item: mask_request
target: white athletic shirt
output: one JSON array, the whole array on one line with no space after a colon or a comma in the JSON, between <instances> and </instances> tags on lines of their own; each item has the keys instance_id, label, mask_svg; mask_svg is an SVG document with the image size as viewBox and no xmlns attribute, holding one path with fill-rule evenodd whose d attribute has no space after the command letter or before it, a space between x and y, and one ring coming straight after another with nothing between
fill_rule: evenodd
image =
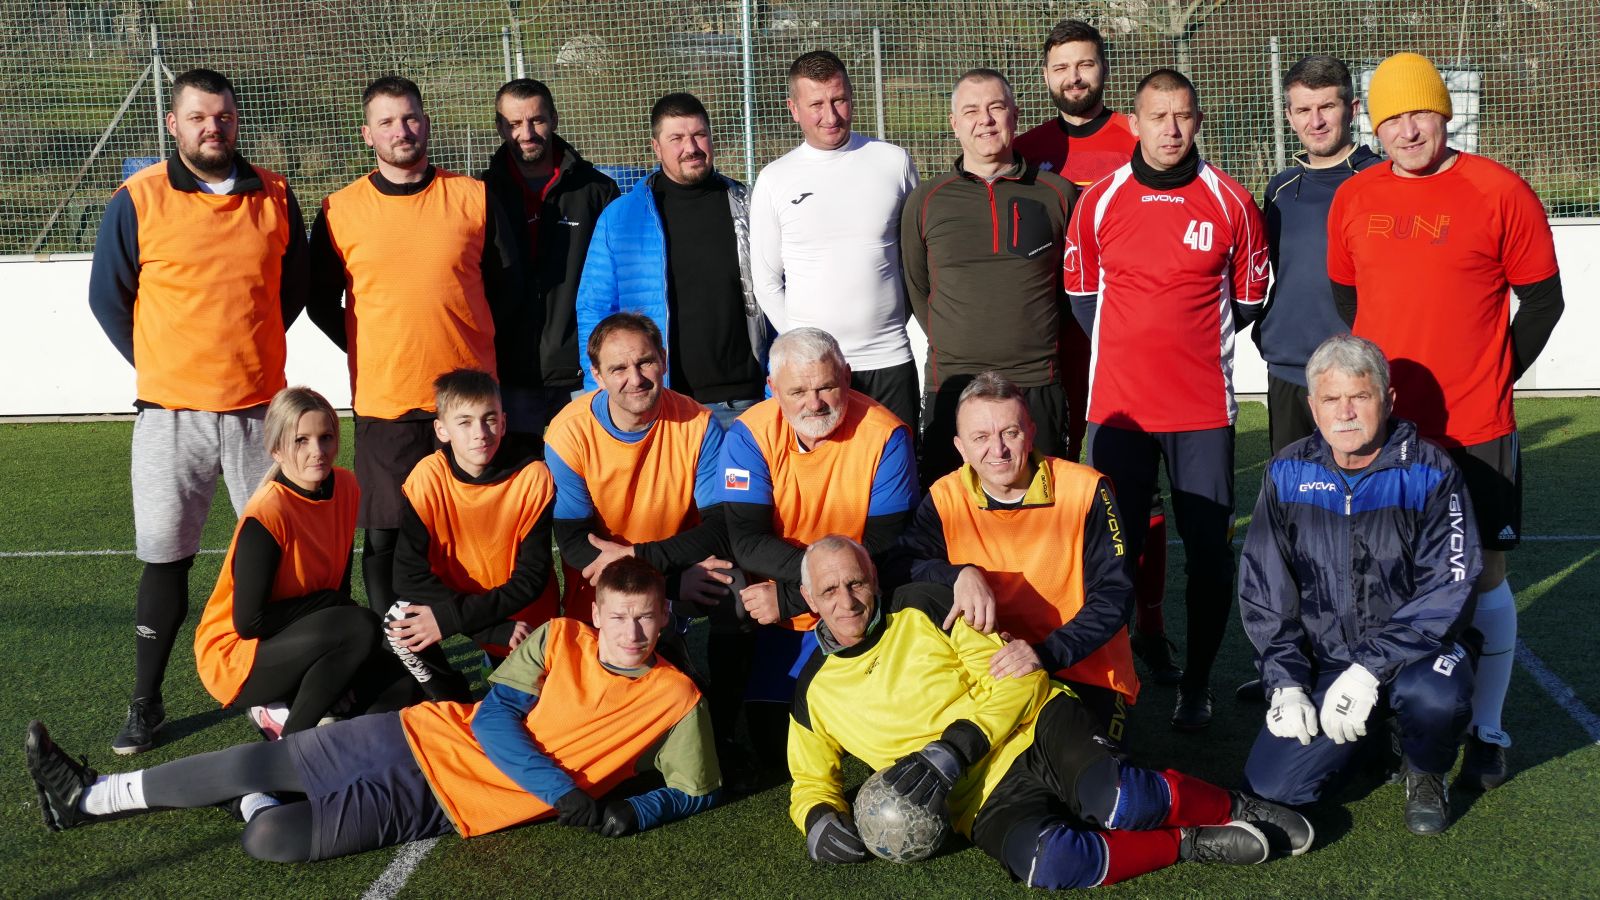
<instances>
[{"instance_id":1,"label":"white athletic shirt","mask_svg":"<svg viewBox=\"0 0 1600 900\"><path fill-rule=\"evenodd\" d=\"M852 369L868 371L904 364L913 360L907 334L898 238L901 210L906 197L918 184L918 173L908 153L896 145L854 133L844 147L821 151L805 143L765 167L757 178L750 205L751 268L759 304L779 333L806 326L824 329L835 337Z\"/></svg>"}]
</instances>

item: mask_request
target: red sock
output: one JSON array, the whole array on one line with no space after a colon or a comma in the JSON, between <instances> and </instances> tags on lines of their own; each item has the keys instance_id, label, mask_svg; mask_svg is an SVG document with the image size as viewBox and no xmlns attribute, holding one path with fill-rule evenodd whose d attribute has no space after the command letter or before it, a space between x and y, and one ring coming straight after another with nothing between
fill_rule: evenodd
<instances>
[{"instance_id":1,"label":"red sock","mask_svg":"<svg viewBox=\"0 0 1600 900\"><path fill-rule=\"evenodd\" d=\"M1163 608L1166 574L1167 544L1164 512L1157 511L1149 520L1149 529L1137 565L1135 576L1136 611L1135 626L1137 631L1145 635L1165 636Z\"/></svg>"},{"instance_id":2,"label":"red sock","mask_svg":"<svg viewBox=\"0 0 1600 900\"><path fill-rule=\"evenodd\" d=\"M1231 819L1232 797L1228 791L1189 775L1169 769L1161 773L1167 782L1171 798L1169 813L1161 825L1169 827L1176 826L1189 827L1227 824Z\"/></svg>"},{"instance_id":3,"label":"red sock","mask_svg":"<svg viewBox=\"0 0 1600 900\"><path fill-rule=\"evenodd\" d=\"M1100 884L1109 885L1172 865L1179 859L1180 833L1177 828L1163 828L1149 831L1108 831L1100 833L1106 842L1108 860L1106 875Z\"/></svg>"}]
</instances>

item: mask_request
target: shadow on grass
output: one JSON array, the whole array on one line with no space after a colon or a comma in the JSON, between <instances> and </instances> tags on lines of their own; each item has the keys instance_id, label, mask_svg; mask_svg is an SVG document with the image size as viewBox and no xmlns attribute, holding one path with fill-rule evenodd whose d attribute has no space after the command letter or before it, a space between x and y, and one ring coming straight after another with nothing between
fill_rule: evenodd
<instances>
[{"instance_id":1,"label":"shadow on grass","mask_svg":"<svg viewBox=\"0 0 1600 900\"><path fill-rule=\"evenodd\" d=\"M104 896L112 885L126 886L154 872L158 872L167 866L193 863L197 859L220 851L237 843L237 837L220 837L192 842L185 846L161 854L142 855L135 861L113 868L92 867L81 883L63 886L55 886L34 896L53 900L57 898L98 897Z\"/></svg>"}]
</instances>

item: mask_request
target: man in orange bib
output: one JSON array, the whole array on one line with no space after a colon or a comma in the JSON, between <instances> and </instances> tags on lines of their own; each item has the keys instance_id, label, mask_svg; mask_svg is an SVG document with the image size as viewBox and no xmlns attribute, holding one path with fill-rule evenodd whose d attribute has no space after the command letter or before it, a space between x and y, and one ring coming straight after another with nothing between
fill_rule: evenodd
<instances>
[{"instance_id":1,"label":"man in orange bib","mask_svg":"<svg viewBox=\"0 0 1600 900\"><path fill-rule=\"evenodd\" d=\"M411 604L389 628L390 640L416 655L431 677L423 685L432 699L470 699L468 682L450 666L438 644L454 634L469 634L496 665L537 626L557 615L557 600L551 549L551 510L554 488L548 469L518 442L505 440L507 423L497 382L487 372L463 369L444 374L435 381L436 435L446 447L419 462L402 487L405 503L395 561L396 593Z\"/></svg>"},{"instance_id":2,"label":"man in orange bib","mask_svg":"<svg viewBox=\"0 0 1600 900\"><path fill-rule=\"evenodd\" d=\"M609 566L601 576L593 615L598 627L559 617L535 629L491 677L490 693L480 704L426 703L395 713L364 716L286 736L281 742L248 744L178 760L146 770L102 777L55 746L42 722L29 724L25 750L47 826L54 831L154 808L203 807L238 799L246 854L270 861L305 863L454 832L468 838L544 818L618 837L680 819L715 805L721 780L704 703L689 676L655 657L656 640L669 618L662 576L641 560L623 559ZM622 783L648 770L660 774L662 786L626 798L614 793ZM304 794L306 799L280 803L272 793Z\"/></svg>"},{"instance_id":3,"label":"man in orange bib","mask_svg":"<svg viewBox=\"0 0 1600 900\"><path fill-rule=\"evenodd\" d=\"M148 751L165 719L161 688L168 659L188 612L188 579L220 473L239 514L270 464L263 442L262 422L267 404L285 385L286 331L305 303L307 255L300 207L283 176L250 164L236 152L238 109L232 84L221 73L195 68L175 78L166 124L178 147L175 155L130 177L110 199L97 237L89 288L89 305L108 338L135 369L137 379L131 473L137 557L144 562L136 603L136 677L125 725L112 743L118 755Z\"/></svg>"},{"instance_id":4,"label":"man in orange bib","mask_svg":"<svg viewBox=\"0 0 1600 900\"><path fill-rule=\"evenodd\" d=\"M388 75L371 83L364 92L362 136L376 153L377 169L326 198L311 234L311 288L307 310L314 322L348 355L355 417L355 470L362 492L357 524L366 530L361 567L369 604L382 615L396 598L393 587L394 554L405 500L400 487L416 464L436 449L432 383L439 375L463 367L496 373L494 311L521 289L513 245L520 238L482 182L431 165L428 156L430 122L415 82Z\"/></svg>"},{"instance_id":5,"label":"man in orange bib","mask_svg":"<svg viewBox=\"0 0 1600 900\"><path fill-rule=\"evenodd\" d=\"M900 571L914 579L953 587L955 602L943 625L950 628L958 614L980 631L998 630L1018 639L997 654L990 667L997 678L1042 668L1068 683L1083 704L1099 719L1103 741L1117 749L1125 747L1126 705L1136 701L1140 684L1133 668L1126 626L1133 595L1117 504L1107 478L1086 466L1033 451L1034 426L1020 387L993 371L980 374L959 395L955 443L965 465L933 483L894 555Z\"/></svg>"}]
</instances>

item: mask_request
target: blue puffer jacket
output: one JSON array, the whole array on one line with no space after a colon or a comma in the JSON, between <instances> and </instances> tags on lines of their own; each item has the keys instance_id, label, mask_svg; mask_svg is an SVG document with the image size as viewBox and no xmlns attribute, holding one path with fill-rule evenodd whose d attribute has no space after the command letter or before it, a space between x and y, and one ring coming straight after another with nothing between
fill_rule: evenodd
<instances>
[{"instance_id":1,"label":"blue puffer jacket","mask_svg":"<svg viewBox=\"0 0 1600 900\"><path fill-rule=\"evenodd\" d=\"M1389 437L1376 461L1356 474L1346 475L1337 466L1320 432L1285 448L1270 463L1251 522L1241 562L1240 605L1244 628L1255 647L1265 688L1313 687L1318 673L1360 664L1381 681L1389 681L1402 666L1437 652L1471 621L1470 591L1482 565L1477 530L1461 474L1444 450L1419 438L1412 422L1391 418Z\"/></svg>"},{"instance_id":2,"label":"blue puffer jacket","mask_svg":"<svg viewBox=\"0 0 1600 900\"><path fill-rule=\"evenodd\" d=\"M658 168L603 210L588 248L577 297L577 339L580 355L586 360L589 333L607 316L623 310L637 311L653 319L662 331L664 343L670 347L666 244L662 221L654 199L652 185L662 172ZM740 276L750 342L761 369L765 371L771 330L756 301L750 267L749 223L747 191L742 183L718 173L713 175L726 183L737 245ZM585 387L591 391L598 388L587 363L583 366ZM669 374L662 377L671 388Z\"/></svg>"}]
</instances>

